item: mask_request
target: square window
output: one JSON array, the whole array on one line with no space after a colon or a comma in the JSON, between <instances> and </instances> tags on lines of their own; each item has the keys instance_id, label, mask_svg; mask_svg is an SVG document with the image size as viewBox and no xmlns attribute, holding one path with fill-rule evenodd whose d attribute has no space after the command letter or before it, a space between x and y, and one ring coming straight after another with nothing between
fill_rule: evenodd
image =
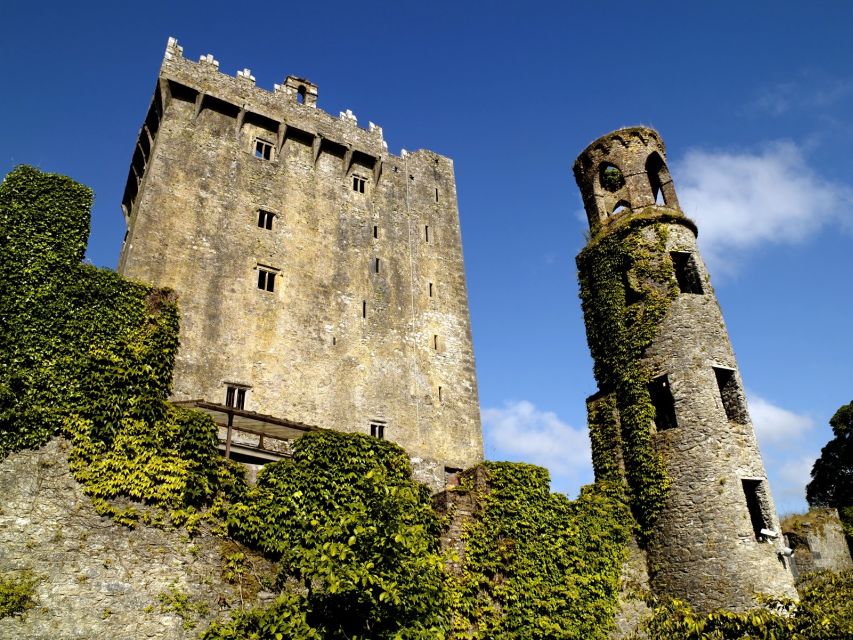
<instances>
[{"instance_id":1,"label":"square window","mask_svg":"<svg viewBox=\"0 0 853 640\"><path fill-rule=\"evenodd\" d=\"M276 273L272 271L262 268L258 268L258 288L269 292L273 292Z\"/></svg>"},{"instance_id":2,"label":"square window","mask_svg":"<svg viewBox=\"0 0 853 640\"><path fill-rule=\"evenodd\" d=\"M353 175L353 181L352 186L353 190L359 193L365 193L365 189L366 179L362 177L357 175Z\"/></svg>"},{"instance_id":3,"label":"square window","mask_svg":"<svg viewBox=\"0 0 853 640\"><path fill-rule=\"evenodd\" d=\"M242 410L245 408L246 395L247 389L242 387L238 387L234 385L228 385L226 389L226 398L225 402L226 406Z\"/></svg>"},{"instance_id":4,"label":"square window","mask_svg":"<svg viewBox=\"0 0 853 640\"><path fill-rule=\"evenodd\" d=\"M257 158L269 161L272 160L273 144L270 142L258 138L255 139L254 156Z\"/></svg>"},{"instance_id":5,"label":"square window","mask_svg":"<svg viewBox=\"0 0 853 640\"><path fill-rule=\"evenodd\" d=\"M381 440L385 438L385 425L381 423L370 423L370 433L372 437L375 437Z\"/></svg>"},{"instance_id":6,"label":"square window","mask_svg":"<svg viewBox=\"0 0 853 640\"><path fill-rule=\"evenodd\" d=\"M273 224L273 220L275 216L272 212L267 211L263 210L258 210L258 227L263 229L272 230Z\"/></svg>"},{"instance_id":7,"label":"square window","mask_svg":"<svg viewBox=\"0 0 853 640\"><path fill-rule=\"evenodd\" d=\"M700 277L693 254L688 252L671 252L670 255L673 263L676 279L681 293L698 294L700 295L704 293Z\"/></svg>"}]
</instances>

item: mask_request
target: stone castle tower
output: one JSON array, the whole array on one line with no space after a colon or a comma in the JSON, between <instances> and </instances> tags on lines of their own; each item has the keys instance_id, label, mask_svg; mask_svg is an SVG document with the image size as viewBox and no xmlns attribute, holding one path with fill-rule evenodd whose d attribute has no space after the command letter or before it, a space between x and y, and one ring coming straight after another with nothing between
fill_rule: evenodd
<instances>
[{"instance_id":1,"label":"stone castle tower","mask_svg":"<svg viewBox=\"0 0 853 640\"><path fill-rule=\"evenodd\" d=\"M724 321L696 243L697 227L682 213L666 163L665 146L656 131L639 127L616 130L590 144L575 161L574 171L588 217L591 240L577 258L585 320L599 391L587 401L596 478L627 479L632 507L643 531L653 591L685 599L702 612L719 607L738 610L754 606L756 593L797 597L779 524Z\"/></svg>"},{"instance_id":2,"label":"stone castle tower","mask_svg":"<svg viewBox=\"0 0 853 640\"><path fill-rule=\"evenodd\" d=\"M233 77L221 73L211 54L196 63L184 58L182 47L170 38L152 101L134 152L122 206L128 228L119 263L120 274L177 291L181 313L181 346L174 373L174 400L203 400L306 425L377 435L396 442L432 470L434 480L443 485L444 474L482 461L482 440L453 165L450 159L426 150L389 155L380 126L360 127L351 111L334 118L317 107L318 86L291 75L271 92L258 88L248 68Z\"/></svg>"}]
</instances>

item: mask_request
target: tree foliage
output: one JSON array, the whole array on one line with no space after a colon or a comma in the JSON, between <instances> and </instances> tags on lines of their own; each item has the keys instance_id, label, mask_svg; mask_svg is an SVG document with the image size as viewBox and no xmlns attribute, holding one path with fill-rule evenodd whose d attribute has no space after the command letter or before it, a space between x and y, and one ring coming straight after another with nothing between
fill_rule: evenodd
<instances>
[{"instance_id":1,"label":"tree foliage","mask_svg":"<svg viewBox=\"0 0 853 640\"><path fill-rule=\"evenodd\" d=\"M812 469L811 479L806 489L807 499L810 505L832 507L838 509L847 537L853 537L853 402L839 408L830 420L834 436L823 448Z\"/></svg>"}]
</instances>

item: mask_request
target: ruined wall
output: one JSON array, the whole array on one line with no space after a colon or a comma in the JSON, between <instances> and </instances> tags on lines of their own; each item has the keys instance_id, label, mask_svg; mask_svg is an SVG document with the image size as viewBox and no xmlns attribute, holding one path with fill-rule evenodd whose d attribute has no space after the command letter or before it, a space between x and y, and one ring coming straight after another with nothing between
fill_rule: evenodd
<instances>
[{"instance_id":1,"label":"ruined wall","mask_svg":"<svg viewBox=\"0 0 853 640\"><path fill-rule=\"evenodd\" d=\"M583 292L585 303L610 305L604 310L598 309L598 324L610 312L612 327L588 326L588 335L596 362L596 376L601 388L598 402L612 394L619 411L613 433L592 433L594 447L611 441L613 450L610 461L599 451L595 472L624 473L623 468L660 454L664 464L669 489L648 533L647 547L652 590L684 599L700 612L718 608L744 610L754 606L757 593L796 597L791 571L780 552L784 547L778 519L747 408L742 384L720 309L696 244L695 226L682 215L665 162L665 148L657 133L644 127L619 130L592 143L575 162L575 173L584 201L593 237L590 246L608 236L621 238L625 249L619 259L603 265L578 258L584 287L608 286L613 297L605 300L588 290ZM620 329L620 340L634 340L637 332L652 329L648 343L631 368L632 380L613 370L621 355L607 360L604 355L635 347L609 343L608 331ZM663 299L667 305L658 326L643 326L652 304L660 306ZM642 428L642 437L624 431L629 420L648 415L649 424L629 424L632 429ZM648 450L628 455L621 442L636 448L647 441ZM635 513L647 508L634 485ZM591 430L609 428L610 421L591 425Z\"/></svg>"},{"instance_id":2,"label":"ruined wall","mask_svg":"<svg viewBox=\"0 0 853 640\"><path fill-rule=\"evenodd\" d=\"M810 572L825 570L840 572L853 568L853 561L841 521L839 519L837 510L830 508L811 508L807 514L789 516L783 519L781 526L789 547L793 550L793 565L796 575L800 576Z\"/></svg>"},{"instance_id":3,"label":"ruined wall","mask_svg":"<svg viewBox=\"0 0 853 640\"><path fill-rule=\"evenodd\" d=\"M54 640L135 640L139 638L173 639L194 638L213 618L222 618L241 603L236 588L222 579L224 541L205 534L192 539L179 532L146 527L131 530L97 514L68 469L66 441L56 438L41 449L14 453L0 463L0 495L4 496L0 513L0 573L30 569L40 580L36 587L37 605L23 617L0 618L0 638L23 640L50 638ZM186 597L191 609L182 617L164 605L159 597L177 593Z\"/></svg>"},{"instance_id":4,"label":"ruined wall","mask_svg":"<svg viewBox=\"0 0 853 640\"><path fill-rule=\"evenodd\" d=\"M222 74L210 56L197 64L184 59L176 42L170 41L153 104L135 152L124 204L129 228L119 265L121 274L177 290L181 312L181 346L174 375L174 397L224 403L227 384L247 387L246 409L326 428L369 433L371 421L385 423L385 437L403 446L413 457L439 461L441 466L464 468L482 460L482 440L452 161L427 150L396 156L388 154L379 126L361 130L351 113L336 119L315 107L316 86L293 77L273 92L256 88L248 71L235 78ZM274 273L274 292L258 288L258 269ZM259 209L274 214L271 230L258 226ZM269 160L254 156L258 139L270 143ZM297 102L299 86L308 88L303 105Z\"/></svg>"}]
</instances>

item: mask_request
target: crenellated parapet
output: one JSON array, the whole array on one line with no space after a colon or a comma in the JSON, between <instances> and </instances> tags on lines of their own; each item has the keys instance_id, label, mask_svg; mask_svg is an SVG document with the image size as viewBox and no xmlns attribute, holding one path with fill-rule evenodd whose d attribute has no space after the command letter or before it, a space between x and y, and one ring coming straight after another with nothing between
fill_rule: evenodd
<instances>
[{"instance_id":1,"label":"crenellated parapet","mask_svg":"<svg viewBox=\"0 0 853 640\"><path fill-rule=\"evenodd\" d=\"M351 110L342 111L337 118L317 107L318 87L307 79L288 75L282 84L275 84L272 92L257 86L250 69L244 67L233 76L220 72L220 64L213 54L201 55L196 63L184 56L183 49L175 38L169 37L151 105L137 142L121 207L127 220L140 186L163 114L173 99L194 102L193 120L197 119L206 110L213 110L233 119L235 139L240 137L246 124L251 123L261 127L278 155L289 139L308 140L313 149L315 163L325 151L342 158L342 172L347 173L355 160L372 170L374 181L379 181L385 161L396 156L389 154L381 127L369 121L366 128L359 126L358 120Z\"/></svg>"}]
</instances>

